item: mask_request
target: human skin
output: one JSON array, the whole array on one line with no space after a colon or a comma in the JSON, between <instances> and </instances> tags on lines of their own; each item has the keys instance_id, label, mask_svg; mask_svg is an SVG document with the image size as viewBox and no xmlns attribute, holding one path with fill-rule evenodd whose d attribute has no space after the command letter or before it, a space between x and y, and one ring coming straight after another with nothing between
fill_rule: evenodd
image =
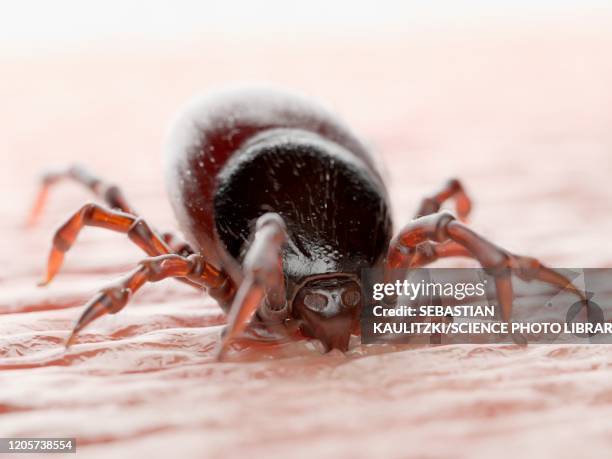
<instances>
[{"instance_id":1,"label":"human skin","mask_svg":"<svg viewBox=\"0 0 612 459\"><path fill-rule=\"evenodd\" d=\"M173 217L163 192L161 145L171 114L194 93L238 74L262 78L268 74L253 72L254 57L221 60L222 56L241 56L241 49L190 51L182 57L127 56L120 48L97 58L74 56L26 61L4 57L0 146L3 151L0 186L3 211L0 284L0 431L5 436L78 436L82 456L139 455L164 458L171 449L180 457L290 456L384 457L575 457L609 450L612 383L607 346L553 345L527 347L462 345L430 347L353 346L349 352L321 355L314 342L302 341L243 352L236 363L213 364L212 352L225 317L212 301L170 281L143 289L128 308L95 324L68 354L61 347L83 303L94 291L138 261L142 255L119 236L93 230L84 233L55 282L45 290L34 288L42 273L53 227L82 203L86 193L72 184L58 188L38 227L26 233L21 225L36 186L36 175L49 165L80 160L120 184L157 227L173 228ZM504 33L482 32L477 38L462 38L463 51L449 45L458 40L377 44L371 66L386 69L378 75L362 74L363 47L353 50L302 46L317 52L317 72L327 68L325 81L292 50L274 49L265 56L279 84L299 86L334 104L384 155L397 221L410 219L421 196L449 176L461 176L476 201L471 224L506 247L530 253L556 267L609 267L612 263L608 240L612 227L609 152L612 148L609 82L612 76L608 55L611 40L574 26ZM518 318L547 313L536 297L528 311L517 310ZM213 77L202 53L219 64ZM129 155L130 166L117 168L117 159ZM168 77L182 83L168 86Z\"/></svg>"}]
</instances>

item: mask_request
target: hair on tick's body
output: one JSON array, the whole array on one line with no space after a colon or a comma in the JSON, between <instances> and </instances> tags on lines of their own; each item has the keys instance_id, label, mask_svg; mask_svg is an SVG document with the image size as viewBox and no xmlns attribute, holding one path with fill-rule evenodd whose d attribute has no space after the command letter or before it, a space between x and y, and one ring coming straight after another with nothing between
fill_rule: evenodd
<instances>
[{"instance_id":1,"label":"hair on tick's body","mask_svg":"<svg viewBox=\"0 0 612 459\"><path fill-rule=\"evenodd\" d=\"M90 301L67 342L72 343L81 329L102 314L118 312L144 283L174 277L208 291L228 314L228 325L216 355L223 356L232 340L255 325L271 328L296 323L303 335L319 339L327 348L347 349L350 335L357 333L361 303L360 270L379 266L389 273L422 266L442 257L462 256L476 258L482 266L495 272L498 296L504 320L510 320L513 296L510 272L526 280L539 279L583 295L564 277L532 258L513 255L482 238L440 207L447 199L454 199L459 219L466 218L472 206L459 180L451 180L422 201L416 217L393 238L388 192L372 152L340 121L323 108L297 95L266 89L248 89L222 92L194 101L185 108L172 127L166 147L166 185L175 215L186 242L168 233L156 233L135 212L120 190L77 166L45 175L41 192L32 214L33 221L41 210L50 185L63 177L80 181L108 203L111 209L92 204L85 205L56 232L44 283L50 282L83 225L100 226L125 233L150 256L117 284L100 292Z\"/></svg>"},{"instance_id":2,"label":"hair on tick's body","mask_svg":"<svg viewBox=\"0 0 612 459\"><path fill-rule=\"evenodd\" d=\"M166 173L170 200L188 240L210 255L210 261L225 264L240 277L240 258L247 250L255 220L267 212L276 212L282 217L291 236L285 254L286 269L291 280L313 274L323 274L347 268L352 272L366 265L371 265L384 255L392 231L387 191L370 152L352 133L324 109L302 98L274 91L244 90L205 97L189 106L175 123L168 144Z\"/></svg>"}]
</instances>

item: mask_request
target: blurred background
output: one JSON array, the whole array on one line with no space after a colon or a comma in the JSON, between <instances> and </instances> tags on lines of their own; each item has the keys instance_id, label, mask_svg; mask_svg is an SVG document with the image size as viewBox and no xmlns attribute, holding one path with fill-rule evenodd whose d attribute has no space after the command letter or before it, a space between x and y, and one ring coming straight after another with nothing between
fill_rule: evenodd
<instances>
[{"instance_id":1,"label":"blurred background","mask_svg":"<svg viewBox=\"0 0 612 459\"><path fill-rule=\"evenodd\" d=\"M612 232L612 4L607 0L323 1L150 1L0 0L0 337L0 434L78 436L83 453L95 457L167 457L169 450L182 457L300 456L367 457L581 457L609 451L612 390L608 356L603 346L504 348L449 346L402 351L381 347L354 350L348 355L318 355L301 343L287 349L291 358L222 365L211 363L210 355L224 318L213 302L169 282L146 287L123 312L97 321L67 356L61 346L84 301L143 257L141 253L117 234L85 230L55 282L46 289L37 289L54 227L92 197L78 185L66 183L54 188L39 226L25 232L23 225L42 170L77 161L122 187L141 214L156 227L165 230L177 227L164 194L162 155L166 131L174 115L193 95L233 84L266 84L304 93L334 110L383 157L398 228L411 218L421 198L452 176L461 178L476 204L469 224L495 242L517 253L533 255L555 267L611 267L609 236Z\"/></svg>"},{"instance_id":2,"label":"blurred background","mask_svg":"<svg viewBox=\"0 0 612 459\"><path fill-rule=\"evenodd\" d=\"M193 1L93 1L61 0L50 2L27 0L15 3L4 2L0 19L0 108L3 181L15 191L31 192L25 185L26 177L13 172L27 158L28 172L35 173L49 164L82 159L108 176L118 167L117 157L147 158L117 172L117 181L125 177L146 181L148 191L161 186L160 156L167 126L180 107L195 94L227 85L258 82L295 90L327 103L384 156L410 158L394 166L391 180L415 183L411 203L398 196L396 204L414 206L415 198L450 175L493 176L502 171L506 176L496 201L499 206L506 189L510 198L526 177L552 190L565 186L585 190L596 185L579 170L585 168L602 170L610 143L610 95L612 6L604 0L433 1L332 2L320 0L289 4L280 0L253 2ZM529 162L534 155L542 158L544 168L531 175ZM481 186L475 176L470 185L486 200L488 181ZM593 189L590 199L598 202L601 192Z\"/></svg>"}]
</instances>

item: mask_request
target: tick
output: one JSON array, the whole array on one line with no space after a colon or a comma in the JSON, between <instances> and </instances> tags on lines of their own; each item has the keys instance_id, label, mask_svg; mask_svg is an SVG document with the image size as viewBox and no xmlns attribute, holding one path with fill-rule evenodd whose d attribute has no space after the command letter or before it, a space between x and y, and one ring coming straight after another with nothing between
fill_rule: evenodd
<instances>
[{"instance_id":1,"label":"tick","mask_svg":"<svg viewBox=\"0 0 612 459\"><path fill-rule=\"evenodd\" d=\"M584 298L568 279L532 258L509 253L476 233L463 223L472 206L462 184L454 178L422 200L414 218L394 236L387 189L373 154L341 121L321 107L302 97L272 90L253 89L222 92L199 99L188 105L173 125L165 150L166 189L184 239L152 229L118 188L77 165L45 176L31 216L32 223L40 213L51 185L62 179L72 179L87 187L107 205L85 204L55 232L43 285L53 280L83 226L97 226L125 234L149 256L113 285L102 290L87 303L66 344L72 344L81 330L101 315L119 312L144 284L174 277L208 292L228 315L228 324L217 348L217 358L223 357L232 341L252 329L275 330L293 328L299 335L320 340L327 349L347 350L351 334L359 334L359 318L362 305L360 271L367 268L400 269L418 268L445 257L471 257L493 274L503 321L510 321L513 299L511 273L527 281L540 280L571 291ZM453 201L457 216L439 209L448 199Z\"/></svg>"}]
</instances>

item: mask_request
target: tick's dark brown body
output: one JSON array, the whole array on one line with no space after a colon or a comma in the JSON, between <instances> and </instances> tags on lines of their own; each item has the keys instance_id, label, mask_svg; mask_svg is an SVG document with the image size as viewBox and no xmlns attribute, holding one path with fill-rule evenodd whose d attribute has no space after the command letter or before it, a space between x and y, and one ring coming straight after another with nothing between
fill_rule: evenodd
<instances>
[{"instance_id":1,"label":"tick's dark brown body","mask_svg":"<svg viewBox=\"0 0 612 459\"><path fill-rule=\"evenodd\" d=\"M261 325L266 330L298 330L304 335L318 339L328 348L348 349L350 335L359 333L359 313L362 307L360 270L378 265L384 268L386 280L410 268L420 267L444 257L472 257L495 275L495 285L503 320L510 321L513 297L511 273L527 280L538 279L571 291L585 301L585 297L568 279L531 258L514 255L487 241L448 213L439 211L445 200L454 199L457 216L464 221L472 206L459 180L451 180L438 191L423 199L415 217L393 239L388 197L384 182L368 149L334 117L321 108L297 96L262 89L224 92L193 102L175 122L167 143L166 166L167 186L174 211L188 244L167 233L157 233L139 216L120 190L79 166L47 174L32 214L32 223L41 211L50 185L62 178L70 178L87 186L111 208L87 203L56 231L43 284L49 282L58 271L67 252L84 226L99 226L125 234L150 256L113 286L103 289L89 302L67 341L71 344L83 328L98 317L121 310L132 295L146 283L173 277L208 291L228 314L227 332L220 342L217 355L221 359L232 340Z\"/></svg>"},{"instance_id":2,"label":"tick's dark brown body","mask_svg":"<svg viewBox=\"0 0 612 459\"><path fill-rule=\"evenodd\" d=\"M359 273L360 269L374 266L384 257L392 232L387 191L370 152L349 130L323 109L296 96L266 90L247 90L226 93L198 100L187 109L173 127L168 144L166 171L170 199L182 229L189 242L207 256L210 262L227 270L237 284L242 280L241 259L246 251L258 218L268 212L278 213L286 223L289 243L283 251L283 267L289 283L288 294L292 293L292 286L310 276L333 273Z\"/></svg>"}]
</instances>

